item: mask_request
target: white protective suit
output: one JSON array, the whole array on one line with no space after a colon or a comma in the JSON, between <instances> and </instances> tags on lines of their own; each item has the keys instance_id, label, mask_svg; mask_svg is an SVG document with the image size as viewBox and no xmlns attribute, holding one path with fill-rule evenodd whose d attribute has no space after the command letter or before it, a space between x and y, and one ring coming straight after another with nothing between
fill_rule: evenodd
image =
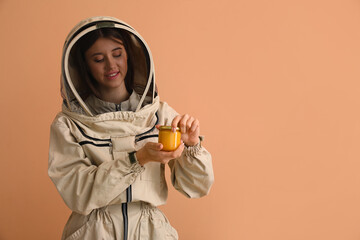
<instances>
[{"instance_id":1,"label":"white protective suit","mask_svg":"<svg viewBox=\"0 0 360 240\"><path fill-rule=\"evenodd\" d=\"M62 239L70 240L81 239L91 240L108 239L134 240L157 239L178 239L177 233L163 214L156 206L165 204L168 192L164 174L165 165L155 162L149 162L142 166L128 154L137 150L150 141L158 142L158 131L155 127L156 124L169 125L177 114L169 105L160 101L156 90L153 61L148 45L135 30L127 24L111 17L93 17L80 22L68 35L63 50L61 87L64 100L61 112L55 117L50 130L50 141L48 174L68 207L73 211L64 229ZM72 49L77 41L87 33L100 28L116 28L125 30L130 37L134 64L134 90L129 99L119 105L102 101L94 96L88 96L85 100L81 96L79 86L79 74L72 63ZM205 148L200 145L186 147L180 157L169 162L172 184L176 189L189 198L198 198L208 194L214 179L211 156Z\"/></svg>"}]
</instances>

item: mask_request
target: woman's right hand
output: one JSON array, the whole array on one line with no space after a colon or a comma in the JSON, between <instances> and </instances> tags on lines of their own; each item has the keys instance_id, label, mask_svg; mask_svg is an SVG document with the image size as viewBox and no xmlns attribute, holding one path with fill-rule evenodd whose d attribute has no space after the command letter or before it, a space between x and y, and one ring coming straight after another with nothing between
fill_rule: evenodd
<instances>
[{"instance_id":1,"label":"woman's right hand","mask_svg":"<svg viewBox=\"0 0 360 240\"><path fill-rule=\"evenodd\" d=\"M142 166L148 162L159 162L163 164L167 164L170 160L175 158L180 157L184 149L184 143L182 142L178 148L176 150L172 151L161 151L163 147L162 143L148 142L140 149L136 152L136 157L140 165Z\"/></svg>"}]
</instances>

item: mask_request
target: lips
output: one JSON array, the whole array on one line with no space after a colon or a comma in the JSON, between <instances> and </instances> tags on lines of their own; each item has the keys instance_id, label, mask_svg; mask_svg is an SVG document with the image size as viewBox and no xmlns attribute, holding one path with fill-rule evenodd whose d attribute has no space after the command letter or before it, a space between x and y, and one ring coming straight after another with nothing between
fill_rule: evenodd
<instances>
[{"instance_id":1,"label":"lips","mask_svg":"<svg viewBox=\"0 0 360 240\"><path fill-rule=\"evenodd\" d=\"M111 72L105 75L106 78L110 80L116 79L120 73L119 71L115 72Z\"/></svg>"}]
</instances>

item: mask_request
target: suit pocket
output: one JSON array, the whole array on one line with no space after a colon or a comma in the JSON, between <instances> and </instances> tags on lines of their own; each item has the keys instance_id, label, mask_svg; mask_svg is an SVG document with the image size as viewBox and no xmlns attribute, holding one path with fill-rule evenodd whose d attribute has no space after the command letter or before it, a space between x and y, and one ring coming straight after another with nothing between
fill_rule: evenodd
<instances>
[{"instance_id":1,"label":"suit pocket","mask_svg":"<svg viewBox=\"0 0 360 240\"><path fill-rule=\"evenodd\" d=\"M114 233L114 229L112 223L106 223L98 221L89 221L65 239L66 240L78 240L82 239L87 240L111 240L115 239Z\"/></svg>"},{"instance_id":2,"label":"suit pocket","mask_svg":"<svg viewBox=\"0 0 360 240\"><path fill-rule=\"evenodd\" d=\"M163 215L161 211L155 208L149 211L149 214L143 214L140 221L139 236L139 240L150 240L154 239L159 240L176 240L178 239L178 235L176 230L171 226L167 218Z\"/></svg>"},{"instance_id":3,"label":"suit pocket","mask_svg":"<svg viewBox=\"0 0 360 240\"><path fill-rule=\"evenodd\" d=\"M93 210L88 216L84 216L79 214L73 213L68 222L64 230L64 235L62 239L67 240L110 240L115 239L115 232L112 220L105 208L97 209Z\"/></svg>"}]
</instances>

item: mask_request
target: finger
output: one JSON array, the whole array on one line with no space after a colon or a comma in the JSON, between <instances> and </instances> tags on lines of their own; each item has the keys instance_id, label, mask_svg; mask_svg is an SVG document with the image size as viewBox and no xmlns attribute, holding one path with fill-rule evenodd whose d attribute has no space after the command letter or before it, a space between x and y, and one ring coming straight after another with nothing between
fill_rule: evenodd
<instances>
[{"instance_id":1,"label":"finger","mask_svg":"<svg viewBox=\"0 0 360 240\"><path fill-rule=\"evenodd\" d=\"M200 126L197 126L193 133L196 133L198 135L200 134ZM197 136L197 137L198 137L198 136Z\"/></svg>"},{"instance_id":2,"label":"finger","mask_svg":"<svg viewBox=\"0 0 360 240\"><path fill-rule=\"evenodd\" d=\"M196 128L199 128L199 124L200 126L199 121L198 119L195 119L192 124L190 131L192 132L196 132L194 131L198 129Z\"/></svg>"},{"instance_id":3,"label":"finger","mask_svg":"<svg viewBox=\"0 0 360 240\"><path fill-rule=\"evenodd\" d=\"M162 126L159 124L155 125L156 128L158 129Z\"/></svg>"},{"instance_id":4,"label":"finger","mask_svg":"<svg viewBox=\"0 0 360 240\"><path fill-rule=\"evenodd\" d=\"M148 148L153 150L160 151L163 147L164 146L160 143L150 142L149 141L146 145Z\"/></svg>"},{"instance_id":5,"label":"finger","mask_svg":"<svg viewBox=\"0 0 360 240\"><path fill-rule=\"evenodd\" d=\"M190 116L186 123L186 128L187 132L191 132L191 129L193 124L195 120L195 118Z\"/></svg>"},{"instance_id":6,"label":"finger","mask_svg":"<svg viewBox=\"0 0 360 240\"><path fill-rule=\"evenodd\" d=\"M172 131L176 132L174 131L176 131L176 126L177 128L178 124L182 117L181 115L177 115L173 120L171 126L172 127Z\"/></svg>"},{"instance_id":7,"label":"finger","mask_svg":"<svg viewBox=\"0 0 360 240\"><path fill-rule=\"evenodd\" d=\"M176 159L176 158L180 157L184 149L184 145L183 144L179 146L176 150L169 152L162 152L162 158L160 159L168 161L172 159Z\"/></svg>"},{"instance_id":8,"label":"finger","mask_svg":"<svg viewBox=\"0 0 360 240\"><path fill-rule=\"evenodd\" d=\"M174 155L177 157L181 156L182 153L184 149L184 143L182 142L179 146L174 152Z\"/></svg>"},{"instance_id":9,"label":"finger","mask_svg":"<svg viewBox=\"0 0 360 240\"><path fill-rule=\"evenodd\" d=\"M174 151L160 151L158 154L159 159L161 163L165 164L172 159L179 157L177 156L178 154Z\"/></svg>"},{"instance_id":10,"label":"finger","mask_svg":"<svg viewBox=\"0 0 360 240\"><path fill-rule=\"evenodd\" d=\"M181 132L182 133L186 133L187 131L186 126L188 119L189 121L190 116L186 114L182 116L181 120L180 120L178 125L179 125Z\"/></svg>"}]
</instances>

